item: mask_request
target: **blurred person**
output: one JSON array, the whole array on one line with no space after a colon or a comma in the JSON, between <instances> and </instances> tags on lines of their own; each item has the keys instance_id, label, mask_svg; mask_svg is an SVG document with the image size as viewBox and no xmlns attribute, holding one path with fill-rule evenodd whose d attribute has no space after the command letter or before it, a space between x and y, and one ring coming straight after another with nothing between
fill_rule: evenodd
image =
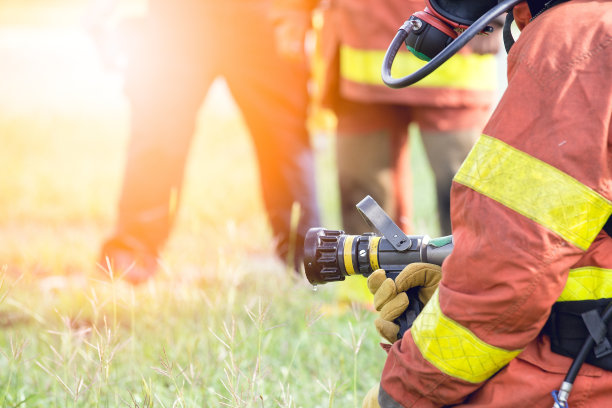
<instances>
[{"instance_id":1,"label":"blurred person","mask_svg":"<svg viewBox=\"0 0 612 408\"><path fill-rule=\"evenodd\" d=\"M174 224L188 151L195 129L196 115L213 80L220 76L224 78L251 134L258 163L263 201L276 243L276 254L296 269L301 262L304 236L309 227L319 224L315 188L313 155L306 126L308 100L307 83L309 74L304 56L304 30L292 44L277 44L270 0L178 0L174 1L150 0L146 18L131 24L131 39L127 55L125 90L131 106L130 139L115 231L102 247L103 265L108 258L116 274L123 274L129 282L138 283L150 278L157 268L157 258ZM95 5L92 9L104 17L117 1L110 0L104 5ZM291 219L294 203L299 204L300 216L296 231L292 231ZM103 23L94 19L91 25L94 35Z\"/></svg>"},{"instance_id":2,"label":"blurred person","mask_svg":"<svg viewBox=\"0 0 612 408\"><path fill-rule=\"evenodd\" d=\"M411 180L408 143L410 123L417 123L427 156L435 177L440 232L444 235L451 234L450 213L450 188L452 179L479 134L494 101L497 81L495 56L501 44L500 29L489 36L480 36L471 42L472 50L453 57L439 70L414 86L400 91L388 88L382 83L380 71L384 54L398 27L397 16L408 16L425 6L424 0L385 0L374 3L364 0L322 0L319 5L323 11L323 27L320 32L321 54L327 65L327 72L322 81L322 103L337 115L336 149L343 229L349 234L360 234L367 226L355 208L356 204L367 195L371 195L398 224L404 231L411 231ZM396 62L402 72L413 72L424 63L406 51L398 55ZM308 0L292 0L286 2L305 14L314 3Z\"/></svg>"}]
</instances>

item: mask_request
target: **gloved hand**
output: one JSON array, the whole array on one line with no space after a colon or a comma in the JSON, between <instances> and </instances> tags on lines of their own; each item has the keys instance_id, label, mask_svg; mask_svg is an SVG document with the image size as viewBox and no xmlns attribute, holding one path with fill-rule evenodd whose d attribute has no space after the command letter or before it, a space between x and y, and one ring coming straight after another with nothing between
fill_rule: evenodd
<instances>
[{"instance_id":1,"label":"gloved hand","mask_svg":"<svg viewBox=\"0 0 612 408\"><path fill-rule=\"evenodd\" d=\"M378 401L379 385L377 383L377 385L370 389L364 398L362 405L362 408L380 408Z\"/></svg>"},{"instance_id":2,"label":"gloved hand","mask_svg":"<svg viewBox=\"0 0 612 408\"><path fill-rule=\"evenodd\" d=\"M441 277L441 267L435 264L423 263L414 263L405 267L395 279L387 278L384 270L380 269L372 273L368 278L367 282L369 290L374 296L374 303L376 310L380 312L379 316L375 321L376 328L380 335L391 343L396 342L400 326L393 322L397 318L407 309L409 302L406 291L414 287L420 286L419 298L423 305L427 303L437 288Z\"/></svg>"}]
</instances>

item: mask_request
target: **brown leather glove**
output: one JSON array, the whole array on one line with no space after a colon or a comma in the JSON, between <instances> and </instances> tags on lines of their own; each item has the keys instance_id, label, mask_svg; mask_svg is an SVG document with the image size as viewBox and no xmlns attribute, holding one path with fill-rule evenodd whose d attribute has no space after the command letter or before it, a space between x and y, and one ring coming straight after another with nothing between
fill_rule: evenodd
<instances>
[{"instance_id":1,"label":"brown leather glove","mask_svg":"<svg viewBox=\"0 0 612 408\"><path fill-rule=\"evenodd\" d=\"M380 312L379 316L375 321L376 328L380 335L391 343L396 341L400 326L393 322L407 309L409 302L406 291L414 287L420 286L419 298L423 305L427 303L437 288L441 277L441 266L427 263L414 263L405 267L395 279L387 278L384 270L380 269L372 273L368 278L367 282L369 290L374 296L374 303L376 310Z\"/></svg>"},{"instance_id":2,"label":"brown leather glove","mask_svg":"<svg viewBox=\"0 0 612 408\"><path fill-rule=\"evenodd\" d=\"M378 396L380 384L376 384L375 386L370 389L364 398L362 404L362 408L380 408L380 406L378 402Z\"/></svg>"}]
</instances>

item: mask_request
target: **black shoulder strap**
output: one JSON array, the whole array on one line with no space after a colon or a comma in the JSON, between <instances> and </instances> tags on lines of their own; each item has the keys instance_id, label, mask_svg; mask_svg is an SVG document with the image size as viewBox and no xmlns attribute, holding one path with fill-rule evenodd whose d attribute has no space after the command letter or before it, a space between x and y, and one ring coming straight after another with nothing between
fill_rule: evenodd
<instances>
[{"instance_id":1,"label":"black shoulder strap","mask_svg":"<svg viewBox=\"0 0 612 408\"><path fill-rule=\"evenodd\" d=\"M603 228L604 231L611 237L612 237L612 216L610 216Z\"/></svg>"}]
</instances>

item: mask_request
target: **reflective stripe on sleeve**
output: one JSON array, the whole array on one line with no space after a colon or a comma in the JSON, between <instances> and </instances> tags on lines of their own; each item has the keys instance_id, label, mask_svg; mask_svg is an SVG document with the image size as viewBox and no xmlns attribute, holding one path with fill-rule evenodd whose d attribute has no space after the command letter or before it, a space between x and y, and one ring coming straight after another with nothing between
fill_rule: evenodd
<instances>
[{"instance_id":1,"label":"reflective stripe on sleeve","mask_svg":"<svg viewBox=\"0 0 612 408\"><path fill-rule=\"evenodd\" d=\"M565 173L548 164L487 135L482 135L479 139L455 176L454 180L496 201L534 221L557 234L567 241L584 250L588 249L612 212L612 203L596 192Z\"/></svg>"},{"instance_id":2,"label":"reflective stripe on sleeve","mask_svg":"<svg viewBox=\"0 0 612 408\"><path fill-rule=\"evenodd\" d=\"M495 56L491 54L480 55L476 54L455 54L437 70L412 86L417 87L448 88L481 91L494 91L497 87L497 70ZM381 78L381 69L385 51L379 50L362 50L343 45L340 48L340 65L341 77L351 81L368 85L376 85L385 86ZM405 76L424 66L425 62L420 60L408 52L400 52L393 63L392 76Z\"/></svg>"},{"instance_id":3,"label":"reflective stripe on sleeve","mask_svg":"<svg viewBox=\"0 0 612 408\"><path fill-rule=\"evenodd\" d=\"M415 321L410 332L415 343L425 359L445 374L473 383L479 383L485 381L506 365L519 354L521 350L507 350L490 345L481 340L469 330L444 315L441 310L438 297L437 290Z\"/></svg>"},{"instance_id":4,"label":"reflective stripe on sleeve","mask_svg":"<svg viewBox=\"0 0 612 408\"><path fill-rule=\"evenodd\" d=\"M557 301L571 301L594 300L612 298L612 270L589 266L570 270L569 277L562 293Z\"/></svg>"}]
</instances>

